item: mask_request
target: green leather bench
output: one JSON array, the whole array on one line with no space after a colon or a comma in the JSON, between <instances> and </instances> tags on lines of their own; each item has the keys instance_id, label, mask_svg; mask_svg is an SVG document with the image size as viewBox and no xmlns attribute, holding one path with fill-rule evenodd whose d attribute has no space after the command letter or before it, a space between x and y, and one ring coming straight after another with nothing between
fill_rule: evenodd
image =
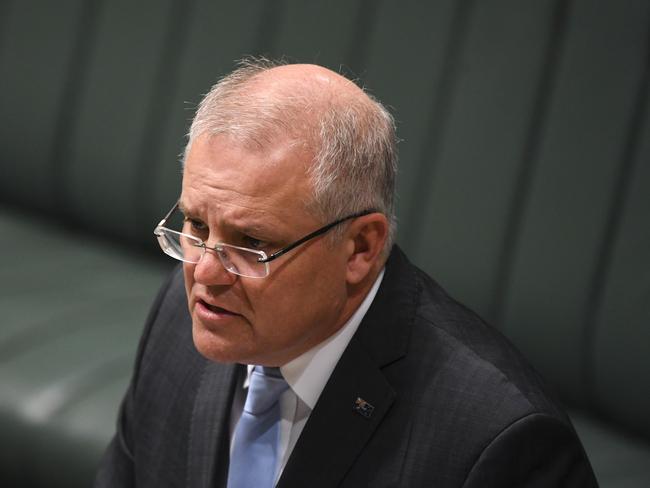
<instances>
[{"instance_id":1,"label":"green leather bench","mask_svg":"<svg viewBox=\"0 0 650 488\"><path fill-rule=\"evenodd\" d=\"M342 0L325 2L180 0L23 2L0 3L0 249L1 256L0 399L0 485L5 486L88 486L110 435L149 304L172 263L161 256L151 231L181 189L179 156L193 108L217 77L231 70L237 58L258 53L323 64L356 78L395 112L400 139L399 240L412 258L460 299L503 330L539 368L567 405L603 488L650 486L650 226L650 149L649 72L650 4L645 0L472 1L456 0L381 2Z\"/></svg>"}]
</instances>

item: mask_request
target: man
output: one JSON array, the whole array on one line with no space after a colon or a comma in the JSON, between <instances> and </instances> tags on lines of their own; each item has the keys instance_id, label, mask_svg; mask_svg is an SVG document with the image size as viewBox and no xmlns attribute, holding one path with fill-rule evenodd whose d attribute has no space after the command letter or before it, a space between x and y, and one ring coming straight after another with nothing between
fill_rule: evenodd
<instances>
[{"instance_id":1,"label":"man","mask_svg":"<svg viewBox=\"0 0 650 488\"><path fill-rule=\"evenodd\" d=\"M132 380L121 409L118 431L105 456L95 486L284 487L412 487L597 486L588 462L568 418L547 394L540 378L501 335L452 299L394 246L394 185L396 162L394 123L386 110L350 81L324 68L310 65L273 65L253 60L219 82L203 100L190 129L180 199L155 230L164 252L184 262L181 270L172 275L159 294L145 328ZM261 396L267 402L263 408L253 407Z\"/></svg>"}]
</instances>

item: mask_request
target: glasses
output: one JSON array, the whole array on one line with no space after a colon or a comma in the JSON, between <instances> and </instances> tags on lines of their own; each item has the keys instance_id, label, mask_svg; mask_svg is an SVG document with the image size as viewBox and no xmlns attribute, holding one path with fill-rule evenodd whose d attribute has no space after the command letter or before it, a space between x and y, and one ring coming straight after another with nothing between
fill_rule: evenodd
<instances>
[{"instance_id":1,"label":"glasses","mask_svg":"<svg viewBox=\"0 0 650 488\"><path fill-rule=\"evenodd\" d=\"M217 243L211 247L198 237L171 229L166 226L171 216L178 208L178 201L154 229L154 233L163 252L171 257L184 262L195 264L199 262L208 249L215 252L224 267L228 272L241 276L252 278L264 278L270 274L269 263L306 242L329 231L336 226L348 220L360 217L375 212L375 210L364 210L339 219L324 226L281 249L268 255L263 251L222 243Z\"/></svg>"}]
</instances>

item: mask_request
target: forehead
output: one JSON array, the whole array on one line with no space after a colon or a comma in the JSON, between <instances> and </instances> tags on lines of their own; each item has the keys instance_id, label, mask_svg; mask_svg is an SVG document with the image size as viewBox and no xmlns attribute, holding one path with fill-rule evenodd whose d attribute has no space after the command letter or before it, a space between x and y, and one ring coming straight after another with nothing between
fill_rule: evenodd
<instances>
[{"instance_id":1,"label":"forehead","mask_svg":"<svg viewBox=\"0 0 650 488\"><path fill-rule=\"evenodd\" d=\"M181 199L183 207L193 212L215 214L224 218L238 218L258 216L281 219L305 212L305 204L311 198L311 187L307 173L312 157L303 147L289 141L279 141L271 146L263 149L247 147L231 137L224 135L209 136L203 135L195 138L186 159L183 174L183 188Z\"/></svg>"}]
</instances>

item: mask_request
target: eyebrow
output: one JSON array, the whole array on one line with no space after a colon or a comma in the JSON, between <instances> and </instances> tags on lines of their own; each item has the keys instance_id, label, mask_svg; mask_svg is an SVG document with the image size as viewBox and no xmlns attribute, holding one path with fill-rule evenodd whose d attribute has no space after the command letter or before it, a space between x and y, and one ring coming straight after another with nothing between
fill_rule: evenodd
<instances>
[{"instance_id":1,"label":"eyebrow","mask_svg":"<svg viewBox=\"0 0 650 488\"><path fill-rule=\"evenodd\" d=\"M223 222L224 226L237 231L243 234L261 234L261 237L271 237L270 234L271 230L269 226L264 226L263 224L253 223L244 223L240 225L233 224L232 222ZM178 208L185 217L192 218L200 220L192 210L188 208L179 200L178 204Z\"/></svg>"},{"instance_id":2,"label":"eyebrow","mask_svg":"<svg viewBox=\"0 0 650 488\"><path fill-rule=\"evenodd\" d=\"M177 203L178 209L185 215L189 214L188 213L188 210L186 206L179 200Z\"/></svg>"},{"instance_id":3,"label":"eyebrow","mask_svg":"<svg viewBox=\"0 0 650 488\"><path fill-rule=\"evenodd\" d=\"M197 220L202 220L197 217L197 216L196 212L186 206L179 199L178 204L178 209L182 214L185 218L189 218Z\"/></svg>"},{"instance_id":4,"label":"eyebrow","mask_svg":"<svg viewBox=\"0 0 650 488\"><path fill-rule=\"evenodd\" d=\"M224 222L225 226L237 231L243 234L248 235L255 235L263 238L272 237L268 234L272 231L267 225L267 227L256 223L250 223L234 224L230 222Z\"/></svg>"}]
</instances>

